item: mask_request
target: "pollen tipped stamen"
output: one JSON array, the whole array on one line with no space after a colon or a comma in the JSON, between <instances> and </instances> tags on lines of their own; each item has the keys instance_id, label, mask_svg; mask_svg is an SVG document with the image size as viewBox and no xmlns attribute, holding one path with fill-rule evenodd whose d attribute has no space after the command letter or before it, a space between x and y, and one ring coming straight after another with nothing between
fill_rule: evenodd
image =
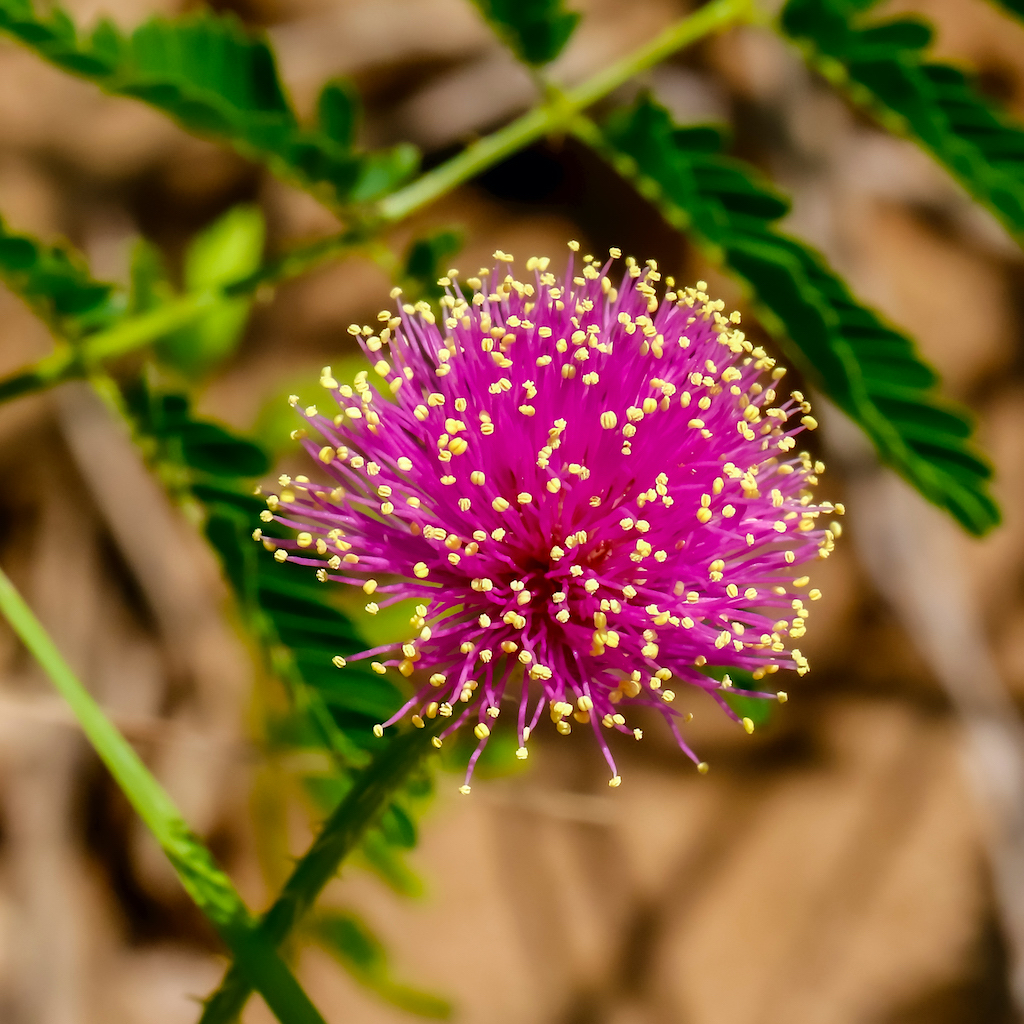
<instances>
[{"instance_id":1,"label":"pollen tipped stamen","mask_svg":"<svg viewBox=\"0 0 1024 1024\"><path fill-rule=\"evenodd\" d=\"M414 726L439 717L447 720L437 742L472 720L480 743L466 776L465 791L507 689L518 698L518 757L546 715L562 735L589 721L618 783L605 732L642 735L627 719L631 705L658 707L693 763L702 765L679 736L674 696L682 684L704 689L745 729L749 725L728 707L728 689L704 673L712 666L751 672L757 680L785 667L807 672L806 658L791 645L805 633L810 603L821 597L795 566L830 555L841 528L821 520L843 508L811 503L809 490L824 467L796 448L798 435L817 426L803 395L777 397L780 370L707 295L704 282L687 289L628 258L618 287L607 277L612 262L572 256L560 281L540 258L528 261L525 280L517 281L508 255L497 251L494 266L464 281L448 274L439 314L423 302L380 314L378 328L351 328L371 363L350 385L324 369L320 381L334 398L331 412L306 407L303 443L325 484L283 476L264 516L297 532L287 540L253 534L276 558L311 568L319 581L338 580L363 589L371 616L410 596L423 602L407 642L345 657L374 659L375 670L423 681L415 697L381 728L412 712ZM384 400L368 382L371 372L384 381L395 401ZM746 690L751 698L783 700L778 695Z\"/></svg>"}]
</instances>

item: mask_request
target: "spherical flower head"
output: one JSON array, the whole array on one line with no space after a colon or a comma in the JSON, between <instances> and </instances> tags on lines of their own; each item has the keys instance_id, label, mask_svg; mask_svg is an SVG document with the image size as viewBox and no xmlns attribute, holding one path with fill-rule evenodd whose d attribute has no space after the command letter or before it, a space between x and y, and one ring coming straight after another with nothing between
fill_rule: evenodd
<instances>
[{"instance_id":1,"label":"spherical flower head","mask_svg":"<svg viewBox=\"0 0 1024 1024\"><path fill-rule=\"evenodd\" d=\"M839 525L825 528L820 517L843 507L812 503L809 487L824 467L796 449L796 435L817 425L799 391L781 400L776 388L785 371L744 335L702 283L684 288L628 258L620 284L609 274L619 251L605 264L571 255L564 279L548 271L549 259L528 259L522 281L499 250L494 268L460 285L454 270L444 279L440 321L425 301L379 314L379 329L351 327L383 385L378 392L362 370L352 386L338 384L327 367L320 376L332 409L305 408L304 442L321 482L285 478L264 515L299 531L293 540L274 541L275 557L315 567L319 579L363 588L369 613L408 597L419 600L407 643L349 655L424 681L412 698L376 734L410 712L417 728L441 715L436 743L470 721L478 741L463 788L507 701L514 706L520 758L543 716L561 733L591 728L611 770L611 786L620 781L606 736L614 731L641 738L628 716L638 704L658 709L684 751L703 773L707 769L682 738L676 695L682 685L702 689L749 732L754 724L732 711L728 670L743 670L759 680L784 668L806 673L807 661L792 643L804 635L808 601L821 596L796 566L830 553ZM745 695L785 701L785 693L743 691Z\"/></svg>"}]
</instances>

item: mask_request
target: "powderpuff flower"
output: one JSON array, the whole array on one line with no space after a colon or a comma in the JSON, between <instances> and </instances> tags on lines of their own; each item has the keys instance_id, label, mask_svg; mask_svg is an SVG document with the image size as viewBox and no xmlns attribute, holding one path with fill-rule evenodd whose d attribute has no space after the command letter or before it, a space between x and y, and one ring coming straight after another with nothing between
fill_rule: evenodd
<instances>
[{"instance_id":1,"label":"powderpuff flower","mask_svg":"<svg viewBox=\"0 0 1024 1024\"><path fill-rule=\"evenodd\" d=\"M441 716L434 744L470 721L478 741L462 790L467 793L474 765L507 703L513 706L520 758L545 714L560 734L591 728L611 770L611 786L620 782L607 736L615 732L641 737L628 715L640 704L657 710L701 773L707 769L680 734L676 691L683 685L703 690L750 733L754 726L729 706L730 669L762 679L784 668L807 672L807 660L792 643L804 635L809 602L821 597L796 566L829 555L840 526L824 527L820 517L843 507L813 503L810 488L824 467L796 449L796 434L817 426L801 393L777 394L785 370L747 339L702 283L686 288L629 258L618 286L610 275L619 250L604 264L571 254L564 279L550 272L548 258L528 259L524 281L512 274L512 257L498 250L495 267L459 284L455 270L441 280L440 321L425 301L378 314L378 328L351 326L381 383L376 389L362 370L350 387L321 372L332 409L305 408L301 435L321 481L284 477L262 516L297 530L294 540L263 540L277 558L315 567L319 579L363 588L369 614L401 599L418 599L408 642L348 656L423 682L403 708L374 730L378 735L409 712L415 727ZM785 692L744 691L744 695L785 701Z\"/></svg>"}]
</instances>

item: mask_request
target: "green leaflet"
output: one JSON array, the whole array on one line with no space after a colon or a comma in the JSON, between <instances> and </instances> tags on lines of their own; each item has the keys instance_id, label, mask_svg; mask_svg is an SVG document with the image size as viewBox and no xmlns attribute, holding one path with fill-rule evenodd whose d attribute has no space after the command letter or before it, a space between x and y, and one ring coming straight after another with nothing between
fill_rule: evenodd
<instances>
[{"instance_id":1,"label":"green leaflet","mask_svg":"<svg viewBox=\"0 0 1024 1024\"><path fill-rule=\"evenodd\" d=\"M437 282L451 265L450 260L461 249L463 242L462 232L457 229L442 229L414 240L406 251L404 264L400 273L400 282L412 301L424 298L436 301L443 293L443 288Z\"/></svg>"},{"instance_id":2,"label":"green leaflet","mask_svg":"<svg viewBox=\"0 0 1024 1024\"><path fill-rule=\"evenodd\" d=\"M174 368L184 379L193 380L203 377L231 354L242 337L253 302L252 293L231 297L224 294L225 287L254 273L259 267L264 244L265 226L262 212L256 206L240 205L231 208L195 237L186 250L184 264L185 294L211 294L220 296L205 313L157 339L156 350L162 365ZM175 300L177 293L168 276L161 252L141 238L134 246L131 265L131 288L127 312L133 317L151 311ZM256 475L243 472L238 475Z\"/></svg>"},{"instance_id":3,"label":"green leaflet","mask_svg":"<svg viewBox=\"0 0 1024 1024\"><path fill-rule=\"evenodd\" d=\"M351 654L365 646L348 617L331 603L332 589L316 581L312 569L277 561L250 537L255 525L260 525L267 540L285 533L273 524L259 524L258 513L266 506L256 499L214 485L197 483L192 492L207 508L207 532L248 615L260 618L252 623L265 646L286 649L277 651L276 670L287 669L287 678L313 690L348 737L344 753L372 742L372 724L390 716L401 704L401 693L392 683L357 663L340 671L331 663L334 656Z\"/></svg>"},{"instance_id":4,"label":"green leaflet","mask_svg":"<svg viewBox=\"0 0 1024 1024\"><path fill-rule=\"evenodd\" d=\"M362 153L353 148L354 130L359 116L357 99L349 86L334 81L325 85L318 103L318 123L312 127L300 126L281 85L273 53L264 38L247 33L234 16L201 12L173 20L154 17L126 37L107 19L100 21L90 35L80 34L64 9L48 5L48 13L38 13L30 0L0 0L0 28L58 67L92 81L109 93L139 99L170 115L189 131L226 140L244 155L267 163L274 172L336 204L367 201L392 190L416 170L417 153L407 144L385 151Z\"/></svg>"},{"instance_id":5,"label":"green leaflet","mask_svg":"<svg viewBox=\"0 0 1024 1024\"><path fill-rule=\"evenodd\" d=\"M117 313L112 286L92 279L81 257L69 249L46 245L26 234L11 232L0 218L0 279L27 303L51 328L70 341L108 325Z\"/></svg>"},{"instance_id":6,"label":"green leaflet","mask_svg":"<svg viewBox=\"0 0 1024 1024\"><path fill-rule=\"evenodd\" d=\"M971 424L966 412L937 395L935 373L920 359L911 340L883 323L876 314L856 300L819 253L775 229L772 223L787 211L788 203L759 180L758 173L744 163L721 155L722 135L713 128L676 128L665 110L646 98L613 114L605 128L611 158L620 172L639 179L638 188L657 202L671 222L693 234L751 287L763 321L783 342L807 377L863 428L882 458L933 502L951 512L971 533L982 534L999 521L999 512L985 488L991 470L970 443Z\"/></svg>"},{"instance_id":7,"label":"green leaflet","mask_svg":"<svg viewBox=\"0 0 1024 1024\"><path fill-rule=\"evenodd\" d=\"M258 476L269 469L269 461L264 452L256 445L235 435L215 422L196 418L191 414L189 401L184 395L155 392L139 381L123 390L125 402L144 443L148 443L150 457L155 461L220 477L234 478Z\"/></svg>"},{"instance_id":8,"label":"green leaflet","mask_svg":"<svg viewBox=\"0 0 1024 1024\"><path fill-rule=\"evenodd\" d=\"M929 25L911 18L869 22L862 13L874 3L858 0L788 0L780 20L785 33L800 43L809 61L831 81L845 88L853 100L873 114L887 128L912 137L942 163L970 194L989 208L1019 241L1024 240L1024 131L993 103L980 95L963 72L948 64L927 61L923 55L933 36ZM1014 10L1024 11L1024 4L1014 0Z\"/></svg>"},{"instance_id":9,"label":"green leaflet","mask_svg":"<svg viewBox=\"0 0 1024 1024\"><path fill-rule=\"evenodd\" d=\"M257 271L260 266L264 243L265 227L262 212L255 206L240 205L232 208L195 237L186 251L184 265L184 290L191 293L220 289ZM241 339L253 301L251 294L220 301L203 317L158 342L158 353L164 363L174 366L188 378L201 377L231 354Z\"/></svg>"},{"instance_id":10,"label":"green leaflet","mask_svg":"<svg viewBox=\"0 0 1024 1024\"><path fill-rule=\"evenodd\" d=\"M472 0L503 37L516 55L525 62L534 66L543 65L555 59L565 46L580 19L580 14L564 9L563 0Z\"/></svg>"}]
</instances>

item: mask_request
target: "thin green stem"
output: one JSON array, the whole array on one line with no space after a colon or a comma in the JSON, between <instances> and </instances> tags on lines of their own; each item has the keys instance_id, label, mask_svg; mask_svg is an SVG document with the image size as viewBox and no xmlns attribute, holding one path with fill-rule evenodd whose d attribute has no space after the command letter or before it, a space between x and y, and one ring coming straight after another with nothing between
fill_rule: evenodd
<instances>
[{"instance_id":1,"label":"thin green stem","mask_svg":"<svg viewBox=\"0 0 1024 1024\"><path fill-rule=\"evenodd\" d=\"M257 933L266 941L280 945L334 876L344 858L356 848L369 828L386 808L393 795L432 748L431 742L439 726L432 722L433 727L402 734L390 742L366 769L357 776L351 789L328 819L321 832L308 851L298 862L276 901L260 921ZM207 1002L199 1024L229 1024L236 1019L253 989L251 980L233 964L219 988Z\"/></svg>"},{"instance_id":2,"label":"thin green stem","mask_svg":"<svg viewBox=\"0 0 1024 1024\"><path fill-rule=\"evenodd\" d=\"M401 220L507 157L547 135L565 128L579 112L606 96L638 74L654 66L671 54L701 38L754 16L753 0L713 0L695 13L672 25L650 41L584 82L530 111L505 127L474 143L448 161L378 203L378 215L389 224Z\"/></svg>"},{"instance_id":3,"label":"thin green stem","mask_svg":"<svg viewBox=\"0 0 1024 1024\"><path fill-rule=\"evenodd\" d=\"M91 368L98 363L137 349L199 318L223 297L218 291L204 291L172 299L151 312L124 319L110 328L94 333L75 345L64 344L57 351L26 370L0 381L0 401L47 388L63 381L86 376Z\"/></svg>"},{"instance_id":4,"label":"thin green stem","mask_svg":"<svg viewBox=\"0 0 1024 1024\"><path fill-rule=\"evenodd\" d=\"M70 707L94 749L165 852L191 898L213 924L232 953L241 975L261 993L281 1024L326 1024L275 949L275 944L255 926L255 922L228 877L218 867L209 851L190 831L170 797L77 678L46 631L4 572L0 569L0 611L41 666Z\"/></svg>"},{"instance_id":5,"label":"thin green stem","mask_svg":"<svg viewBox=\"0 0 1024 1024\"><path fill-rule=\"evenodd\" d=\"M408 217L505 158L545 136L569 128L580 112L684 46L737 23L757 18L753 0L713 0L693 14L670 26L655 38L586 81L562 94L552 90L546 102L490 135L472 144L449 160L378 202L360 217L356 217L344 232L295 249L268 263L249 276L215 291L183 296L141 316L129 318L107 330L89 336L73 348L65 348L30 367L0 381L0 401L35 392L83 375L89 365L145 346L201 316L212 304L224 298L252 294L259 288L293 278L337 256L369 244L381 230Z\"/></svg>"},{"instance_id":6,"label":"thin green stem","mask_svg":"<svg viewBox=\"0 0 1024 1024\"><path fill-rule=\"evenodd\" d=\"M579 112L615 90L640 73L654 67L677 51L705 37L737 24L756 20L759 16L753 0L712 0L693 14L671 25L656 37L566 93L574 113Z\"/></svg>"}]
</instances>

